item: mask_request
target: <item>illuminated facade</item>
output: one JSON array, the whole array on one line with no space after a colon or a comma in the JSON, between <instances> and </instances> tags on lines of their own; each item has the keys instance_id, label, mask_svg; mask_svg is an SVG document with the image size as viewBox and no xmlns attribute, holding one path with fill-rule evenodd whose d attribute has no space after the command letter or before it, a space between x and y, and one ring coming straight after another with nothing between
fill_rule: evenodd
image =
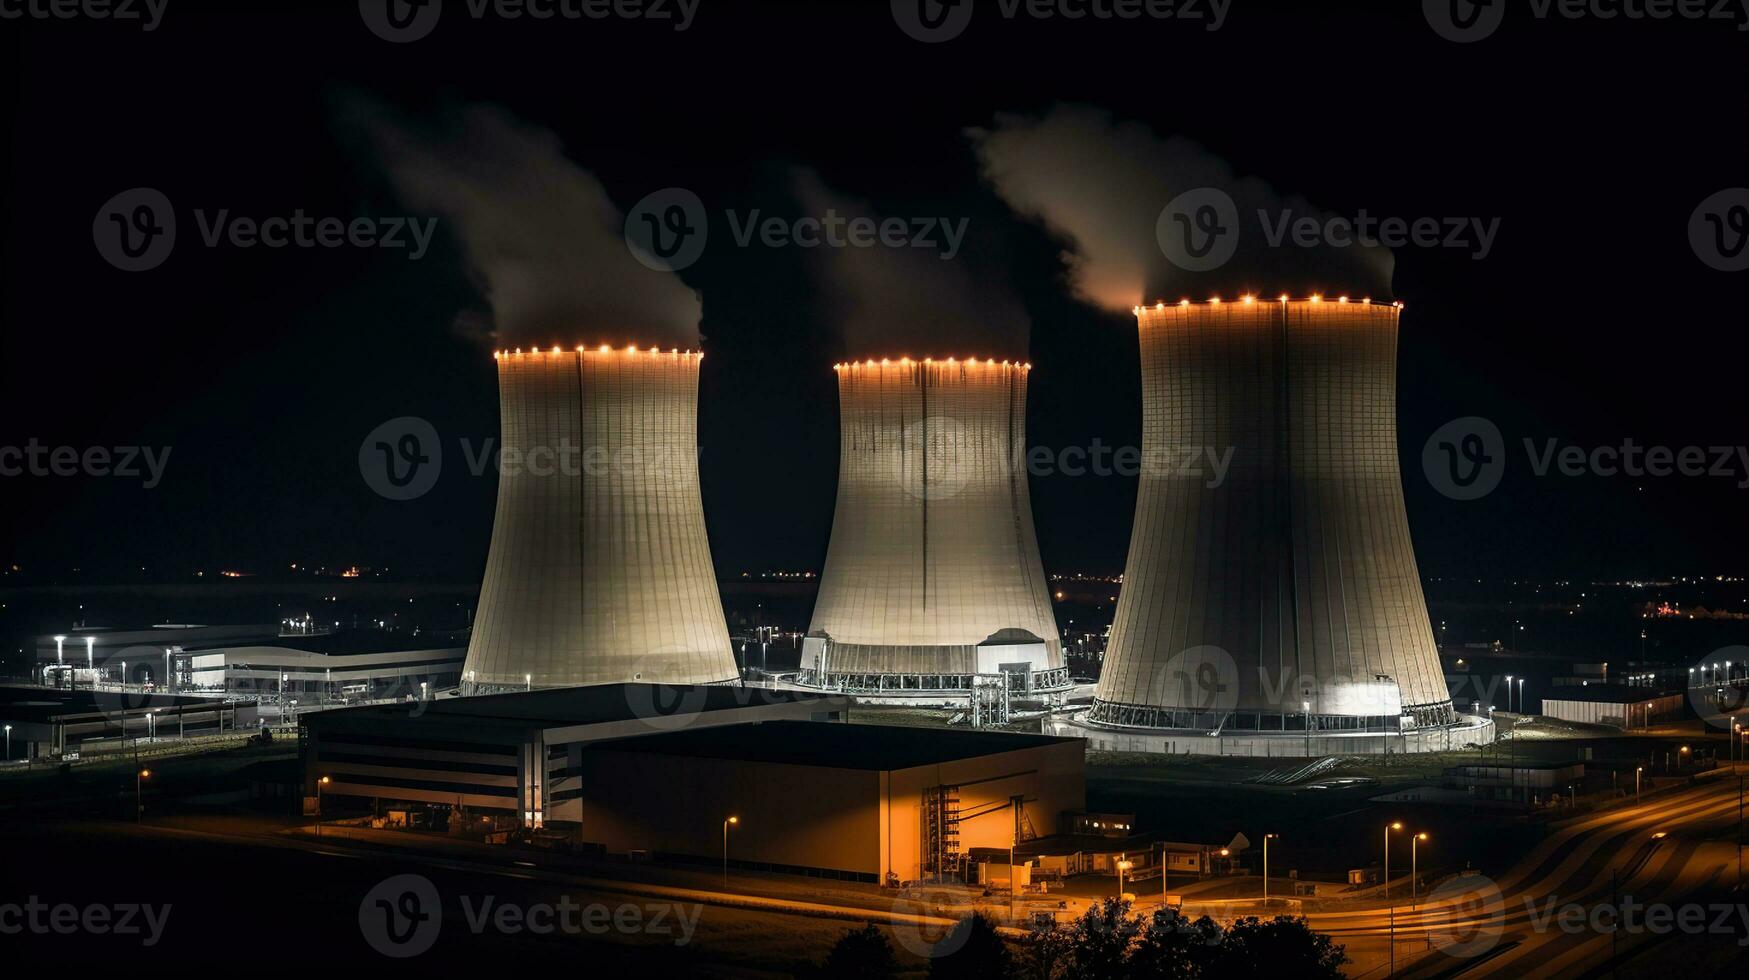
<instances>
[{"instance_id":1,"label":"illuminated facade","mask_svg":"<svg viewBox=\"0 0 1749 980\"><path fill-rule=\"evenodd\" d=\"M1304 738L1437 729L1456 720L1439 662L1409 532L1399 468L1395 406L1398 306L1345 298L1167 304L1137 309L1143 381L1144 463L1126 571L1094 707L1084 719L1095 726L1190 731L1203 736L1282 735ZM1224 468L1209 462L1229 452Z\"/></svg>"},{"instance_id":2,"label":"illuminated facade","mask_svg":"<svg viewBox=\"0 0 1749 980\"><path fill-rule=\"evenodd\" d=\"M464 691L477 692L627 682L700 684L737 678L708 543L698 483L696 420L699 355L690 351L575 349L496 354L501 400L501 464L494 529L481 595L462 678Z\"/></svg>"},{"instance_id":3,"label":"illuminated facade","mask_svg":"<svg viewBox=\"0 0 1749 980\"><path fill-rule=\"evenodd\" d=\"M841 463L833 529L812 624L803 647L801 681L804 685L882 696L929 698L967 693L981 676L1002 681L1011 692L1059 691L1069 684L1035 538L1025 464L1024 419L1028 365L988 360L889 359L837 365L841 412Z\"/></svg>"}]
</instances>

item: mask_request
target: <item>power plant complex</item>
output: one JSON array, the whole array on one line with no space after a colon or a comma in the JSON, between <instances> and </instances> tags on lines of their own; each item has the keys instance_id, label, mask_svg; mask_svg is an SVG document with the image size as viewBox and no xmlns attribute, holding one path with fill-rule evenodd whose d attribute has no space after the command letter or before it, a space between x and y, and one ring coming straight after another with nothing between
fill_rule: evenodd
<instances>
[{"instance_id":1,"label":"power plant complex","mask_svg":"<svg viewBox=\"0 0 1749 980\"><path fill-rule=\"evenodd\" d=\"M999 694L1047 695L1070 686L1037 546L1027 482L1024 421L1029 364L1008 361L898 358L837 364L841 419L839 484L831 538L813 617L803 648L799 682L806 686L909 702L962 701L976 688L995 688Z\"/></svg>"},{"instance_id":2,"label":"power plant complex","mask_svg":"<svg viewBox=\"0 0 1749 980\"><path fill-rule=\"evenodd\" d=\"M697 464L698 352L603 348L498 352L496 356L501 405L501 464L494 527L478 610L462 674L463 690L472 693L618 683L704 684L734 680L737 676L711 557L700 495Z\"/></svg>"},{"instance_id":3,"label":"power plant complex","mask_svg":"<svg viewBox=\"0 0 1749 980\"><path fill-rule=\"evenodd\" d=\"M1438 749L1487 739L1489 722L1457 715L1441 669L1409 532L1398 460L1395 391L1399 303L1286 297L1138 307L1144 414L1141 481L1125 574L1092 706L1050 724L1077 730L1102 749L1278 755ZM973 725L1007 722L1013 699L1053 712L1073 690L1039 554L1027 482L1025 412L1030 365L1016 360L897 357L836 364L841 424L839 480L830 542L797 671L773 682L880 704L967 708ZM499 352L503 458L492 546L462 679L464 694L622 683L717 684L738 681L701 508L696 460L699 353L607 348ZM1217 476L1176 465L1189 450L1227 457Z\"/></svg>"},{"instance_id":4,"label":"power plant complex","mask_svg":"<svg viewBox=\"0 0 1749 980\"><path fill-rule=\"evenodd\" d=\"M1457 719L1441 668L1409 533L1398 460L1395 400L1399 304L1284 297L1138 307L1144 411L1143 469L1124 581L1093 706L1082 719L1098 745L1164 751L1283 755L1428 749L1452 746ZM1173 465L1189 446L1232 451L1222 479Z\"/></svg>"}]
</instances>

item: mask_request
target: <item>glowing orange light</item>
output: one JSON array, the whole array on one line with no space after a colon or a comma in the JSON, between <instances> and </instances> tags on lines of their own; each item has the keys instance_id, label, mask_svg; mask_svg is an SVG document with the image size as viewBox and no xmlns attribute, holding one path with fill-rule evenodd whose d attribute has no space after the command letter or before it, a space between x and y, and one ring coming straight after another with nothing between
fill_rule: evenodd
<instances>
[{"instance_id":1,"label":"glowing orange light","mask_svg":"<svg viewBox=\"0 0 1749 980\"><path fill-rule=\"evenodd\" d=\"M1243 302L1246 304L1253 304L1255 301L1255 297L1251 295L1245 295L1243 298Z\"/></svg>"}]
</instances>

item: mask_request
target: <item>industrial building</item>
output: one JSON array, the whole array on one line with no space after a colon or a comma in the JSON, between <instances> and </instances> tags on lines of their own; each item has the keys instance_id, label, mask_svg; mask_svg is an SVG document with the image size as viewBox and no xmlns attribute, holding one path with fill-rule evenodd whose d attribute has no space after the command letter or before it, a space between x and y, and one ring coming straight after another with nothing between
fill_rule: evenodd
<instances>
[{"instance_id":1,"label":"industrial building","mask_svg":"<svg viewBox=\"0 0 1749 980\"><path fill-rule=\"evenodd\" d=\"M141 692L246 695L323 704L355 700L427 696L458 685L465 653L460 634L434 633L413 634L385 630L289 631L266 624L229 626L165 625L142 629L87 629L36 638L37 677L45 686L62 689L123 688Z\"/></svg>"},{"instance_id":2,"label":"industrial building","mask_svg":"<svg viewBox=\"0 0 1749 980\"><path fill-rule=\"evenodd\" d=\"M1562 687L1556 696L1542 698L1541 715L1569 722L1610 726L1625 729L1646 727L1653 723L1678 720L1684 716L1686 698L1683 693L1668 693L1639 686L1590 684L1578 687Z\"/></svg>"},{"instance_id":3,"label":"industrial building","mask_svg":"<svg viewBox=\"0 0 1749 980\"><path fill-rule=\"evenodd\" d=\"M639 851L679 859L719 861L726 832L729 864L735 867L890 883L965 876L969 853L979 849L1003 849L1055 833L1086 804L1081 740L961 730L780 721L713 729L694 729L587 745L579 756L583 806L579 837L616 853Z\"/></svg>"},{"instance_id":4,"label":"industrial building","mask_svg":"<svg viewBox=\"0 0 1749 980\"><path fill-rule=\"evenodd\" d=\"M68 759L95 751L121 748L135 741L212 735L238 730L251 731L279 717L272 707L263 712L256 701L127 692L8 687L0 687L0 720L7 728L7 760Z\"/></svg>"},{"instance_id":5,"label":"industrial building","mask_svg":"<svg viewBox=\"0 0 1749 980\"><path fill-rule=\"evenodd\" d=\"M897 358L837 364L841 422L840 469L833 526L813 619L803 645L799 683L886 701L927 704L965 700L975 688L990 689L998 711L1010 694L1043 698L1067 690L1069 682L1036 540L1026 473L1024 419L1029 365L1007 361Z\"/></svg>"},{"instance_id":6,"label":"industrial building","mask_svg":"<svg viewBox=\"0 0 1749 980\"><path fill-rule=\"evenodd\" d=\"M1399 468L1395 406L1398 304L1313 296L1307 299L1241 299L1137 308L1144 400L1143 466L1126 570L1094 705L1080 721L1099 747L1149 751L1281 755L1427 750L1492 740L1485 721L1471 718L1462 733L1441 669L1409 533ZM1189 446L1231 454L1224 472L1180 465Z\"/></svg>"},{"instance_id":7,"label":"industrial building","mask_svg":"<svg viewBox=\"0 0 1749 980\"><path fill-rule=\"evenodd\" d=\"M309 713L299 718L307 796L315 796L317 780L328 776L325 795L407 804L434 804L507 817L528 828L579 820L584 782L580 780L580 751L585 743L690 728L704 729L747 722L784 720L841 721L849 703L840 696L719 685L685 686L625 684L440 699L409 704L364 706Z\"/></svg>"},{"instance_id":8,"label":"industrial building","mask_svg":"<svg viewBox=\"0 0 1749 980\"><path fill-rule=\"evenodd\" d=\"M599 348L496 353L501 405L501 462L492 540L463 676L463 690L472 693L633 682L685 684L723 682L738 676L714 574L699 489L697 458L697 385L701 353Z\"/></svg>"}]
</instances>

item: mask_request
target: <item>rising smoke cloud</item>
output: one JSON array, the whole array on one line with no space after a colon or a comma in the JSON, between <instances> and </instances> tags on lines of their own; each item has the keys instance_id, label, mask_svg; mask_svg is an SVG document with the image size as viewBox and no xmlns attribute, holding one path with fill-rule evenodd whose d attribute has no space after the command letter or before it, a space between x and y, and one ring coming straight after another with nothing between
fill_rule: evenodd
<instances>
[{"instance_id":1,"label":"rising smoke cloud","mask_svg":"<svg viewBox=\"0 0 1749 980\"><path fill-rule=\"evenodd\" d=\"M1109 111L1089 106L1060 104L1038 115L999 114L990 127L968 130L986 180L1010 206L1068 240L1065 258L1077 296L1104 309L1127 312L1137 304L1184 297L1200 299L1213 295L1346 292L1389 298L1394 259L1383 246L1303 247L1289 240L1271 246L1264 221L1272 230L1284 215L1325 219L1331 216L1298 197L1281 195L1259 178L1239 176L1226 161L1182 136L1162 137L1142 123L1117 119ZM1155 231L1162 211L1182 193L1212 187L1230 196L1237 208L1237 251L1217 269L1192 272L1168 262Z\"/></svg>"},{"instance_id":2,"label":"rising smoke cloud","mask_svg":"<svg viewBox=\"0 0 1749 980\"><path fill-rule=\"evenodd\" d=\"M672 273L652 270L634 259L623 240L623 216L597 178L566 156L558 136L493 105L469 104L433 120L413 121L380 105L354 99L346 105L342 123L364 137L408 208L436 215L464 249L470 273L489 304L490 315L468 310L458 317L458 328L501 347L605 342L697 348L702 307L697 294Z\"/></svg>"},{"instance_id":3,"label":"rising smoke cloud","mask_svg":"<svg viewBox=\"0 0 1749 980\"><path fill-rule=\"evenodd\" d=\"M971 227L957 252L945 258L938 244L943 240L942 223L975 224L970 218L939 215L920 215L904 219L908 229L922 228L932 243L928 247L883 245L819 247L810 258L815 278L821 283L830 320L839 327L848 357L925 356L992 357L1021 360L1028 356L1031 320L999 270L981 269L978 253L979 228ZM886 218L868 204L833 189L812 169L794 168L791 172L791 192L806 214L813 218L866 218L878 225Z\"/></svg>"}]
</instances>

